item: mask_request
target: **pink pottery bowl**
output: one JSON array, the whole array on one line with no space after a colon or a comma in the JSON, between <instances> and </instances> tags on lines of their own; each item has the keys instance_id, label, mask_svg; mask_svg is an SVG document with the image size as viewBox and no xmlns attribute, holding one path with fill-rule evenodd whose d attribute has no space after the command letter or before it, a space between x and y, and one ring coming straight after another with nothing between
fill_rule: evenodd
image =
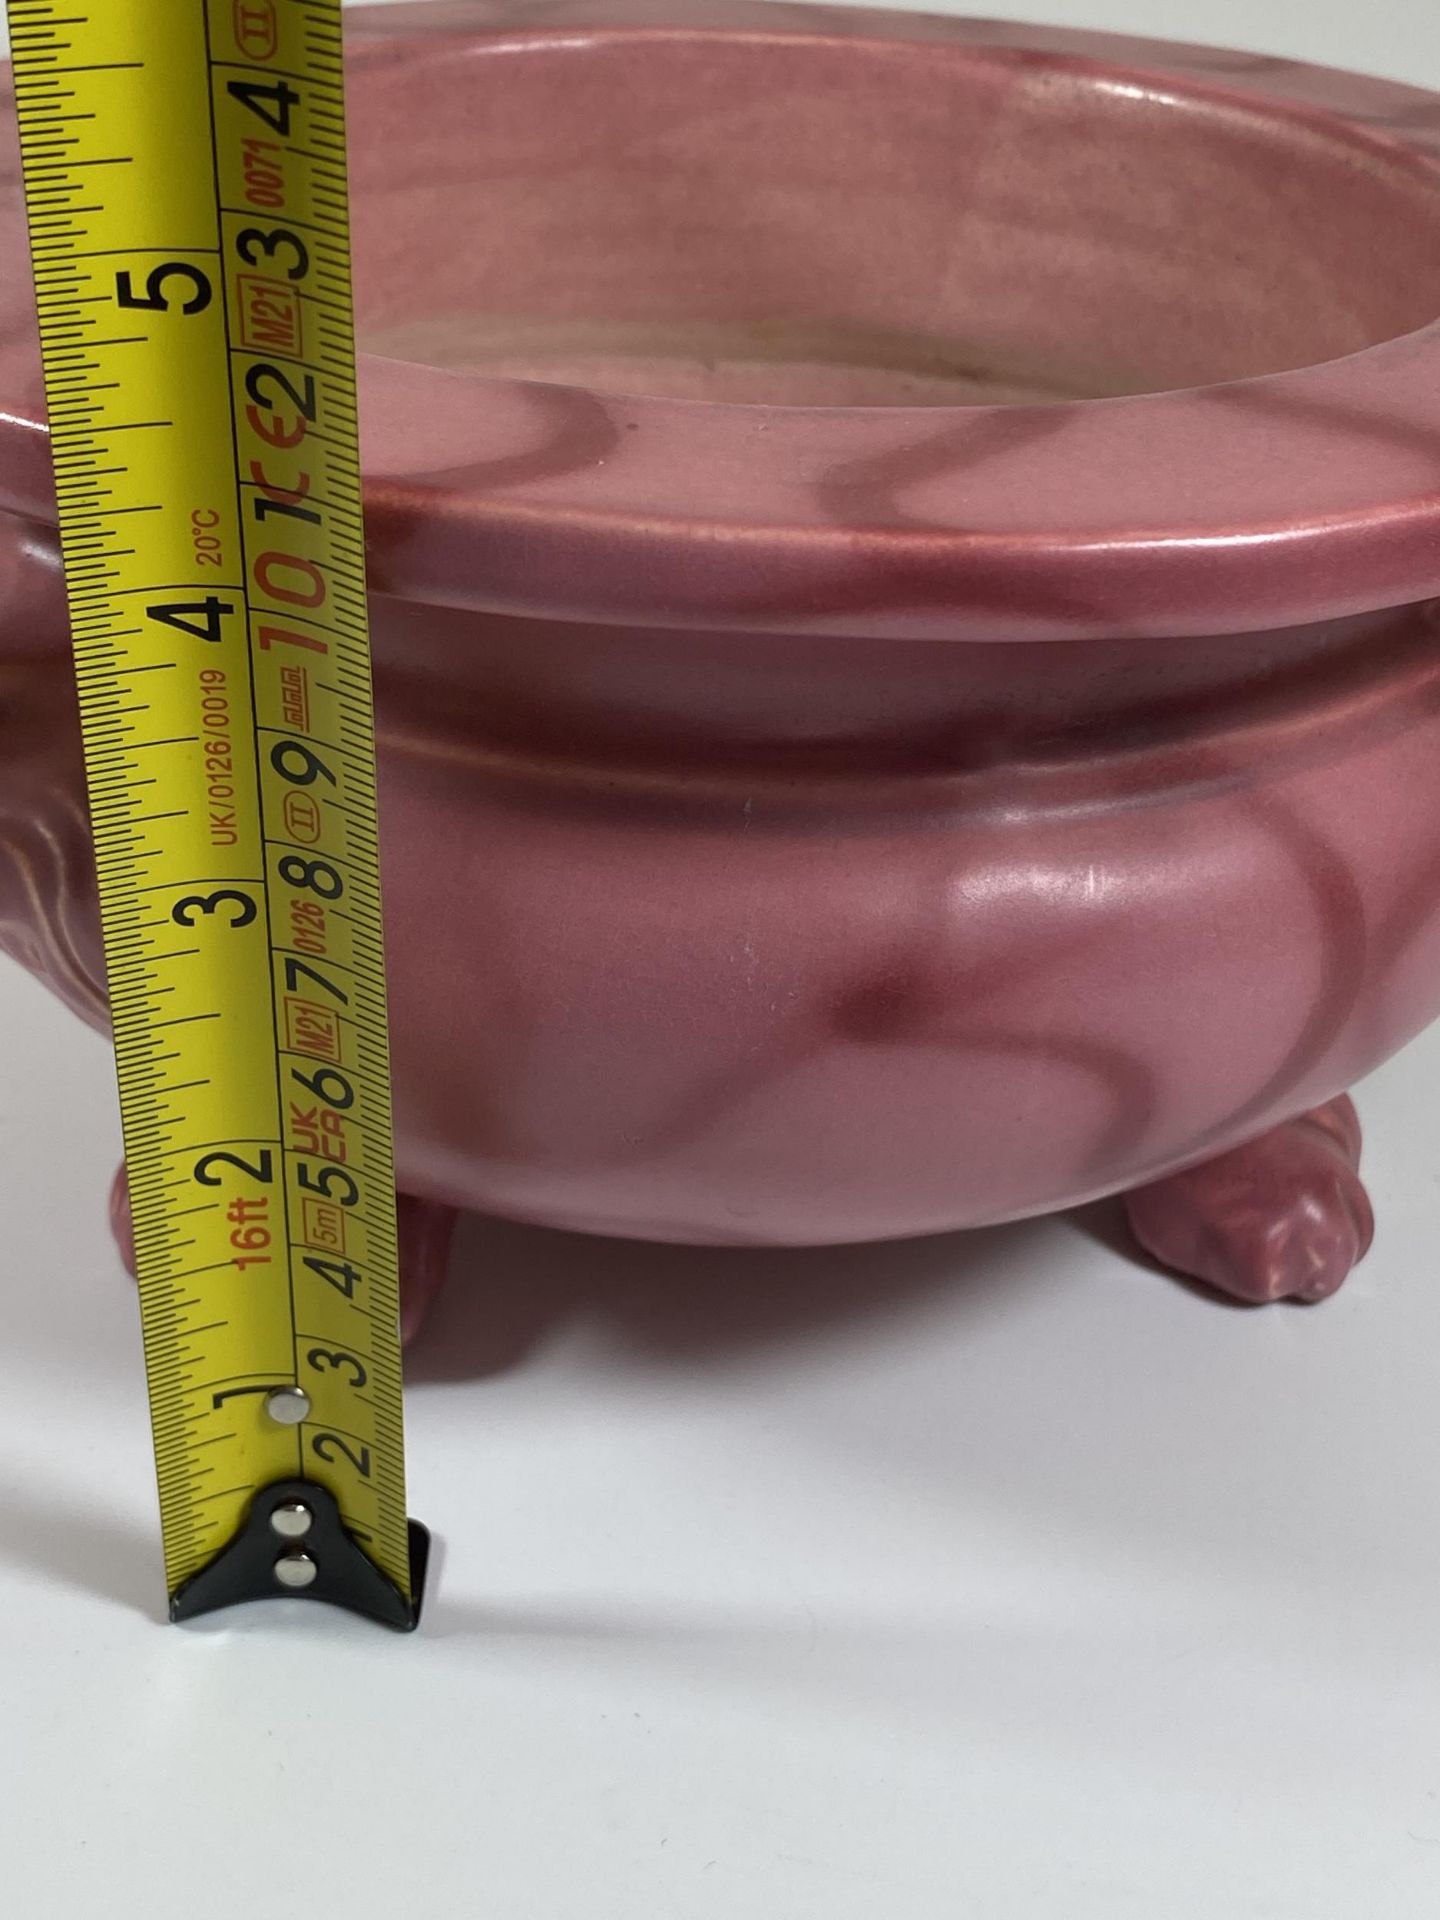
<instances>
[{"instance_id":1,"label":"pink pottery bowl","mask_svg":"<svg viewBox=\"0 0 1440 1920\"><path fill-rule=\"evenodd\" d=\"M678 1242L814 1243L918 1234L1035 1214L1123 1190L1140 1238L1162 1259L1248 1298L1329 1293L1370 1238L1349 1087L1440 1011L1440 98L1403 87L1260 57L994 23L704 0L457 1L347 15L362 384L400 1172L415 1299L435 1277L452 1208ZM0 940L93 1022L105 1022L103 980L14 140L6 131L0 373Z\"/></svg>"}]
</instances>

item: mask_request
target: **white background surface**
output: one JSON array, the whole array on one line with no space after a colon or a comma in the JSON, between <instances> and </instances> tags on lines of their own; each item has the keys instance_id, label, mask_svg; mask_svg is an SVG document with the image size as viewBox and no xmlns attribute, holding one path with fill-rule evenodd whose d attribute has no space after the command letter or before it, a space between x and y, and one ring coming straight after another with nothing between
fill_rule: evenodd
<instances>
[{"instance_id":1,"label":"white background surface","mask_svg":"<svg viewBox=\"0 0 1440 1920\"><path fill-rule=\"evenodd\" d=\"M0 1635L0 1910L18 1916L358 1920L409 1913L519 1920L1050 1920L1387 1920L1440 1913L1440 1231L1438 1031L1383 1071L1361 1094L1381 1239L1340 1297L1318 1310L1231 1311L1137 1267L1067 1220L887 1249L778 1256L686 1255L477 1224L465 1231L450 1293L414 1361L408 1399L413 1505L446 1543L425 1630L407 1641L300 1603L162 1629L157 1527L134 1301L107 1240L102 1200L118 1147L108 1051L0 961ZM1431 0L1048 3L1051 17L1302 53L1440 85L1440 19Z\"/></svg>"}]
</instances>

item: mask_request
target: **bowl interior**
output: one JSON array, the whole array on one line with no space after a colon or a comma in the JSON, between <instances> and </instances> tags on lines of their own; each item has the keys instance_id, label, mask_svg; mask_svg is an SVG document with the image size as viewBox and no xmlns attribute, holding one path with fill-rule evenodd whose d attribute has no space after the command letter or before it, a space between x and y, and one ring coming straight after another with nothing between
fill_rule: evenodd
<instances>
[{"instance_id":1,"label":"bowl interior","mask_svg":"<svg viewBox=\"0 0 1440 1920\"><path fill-rule=\"evenodd\" d=\"M1328 361L1423 326L1440 314L1440 168L1330 120L1087 63L944 45L680 32L478 39L367 68L354 83L352 161L361 347L393 358L661 396L805 407L1032 402L1184 388Z\"/></svg>"}]
</instances>

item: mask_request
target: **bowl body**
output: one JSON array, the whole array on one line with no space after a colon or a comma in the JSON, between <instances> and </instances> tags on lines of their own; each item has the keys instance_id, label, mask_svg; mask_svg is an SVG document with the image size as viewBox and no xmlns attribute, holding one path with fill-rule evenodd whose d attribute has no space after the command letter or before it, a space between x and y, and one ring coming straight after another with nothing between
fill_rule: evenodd
<instances>
[{"instance_id":1,"label":"bowl body","mask_svg":"<svg viewBox=\"0 0 1440 1920\"><path fill-rule=\"evenodd\" d=\"M400 1178L406 1193L572 1227L690 1241L820 1242L924 1232L1030 1214L1154 1180L1329 1099L1440 1013L1440 101L1403 87L1238 55L984 23L793 8L571 0L519 11L463 3L356 14L350 44L357 280ZM0 239L12 266L0 322L0 940L100 1024L105 1000L14 153L8 150Z\"/></svg>"}]
</instances>

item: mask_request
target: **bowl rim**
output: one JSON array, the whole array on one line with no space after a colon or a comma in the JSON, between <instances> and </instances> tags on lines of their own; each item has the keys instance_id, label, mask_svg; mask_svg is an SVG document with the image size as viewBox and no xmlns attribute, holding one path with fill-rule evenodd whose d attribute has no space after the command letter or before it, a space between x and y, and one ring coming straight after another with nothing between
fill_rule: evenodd
<instances>
[{"instance_id":1,"label":"bowl rim","mask_svg":"<svg viewBox=\"0 0 1440 1920\"><path fill-rule=\"evenodd\" d=\"M1440 595L1440 317L1419 330L1318 365L1203 386L1038 406L797 408L600 394L582 387L425 367L361 353L361 418L371 588L407 601L609 624L952 640L1172 637L1288 627ZM1302 62L1154 39L946 16L748 0L424 0L424 4L346 10L347 53L356 80L396 62L490 49L611 44L638 36L716 36L989 49L1122 74L1127 81L1279 113L1440 172L1440 93ZM33 467L43 420L9 405L0 417L0 452Z\"/></svg>"}]
</instances>

